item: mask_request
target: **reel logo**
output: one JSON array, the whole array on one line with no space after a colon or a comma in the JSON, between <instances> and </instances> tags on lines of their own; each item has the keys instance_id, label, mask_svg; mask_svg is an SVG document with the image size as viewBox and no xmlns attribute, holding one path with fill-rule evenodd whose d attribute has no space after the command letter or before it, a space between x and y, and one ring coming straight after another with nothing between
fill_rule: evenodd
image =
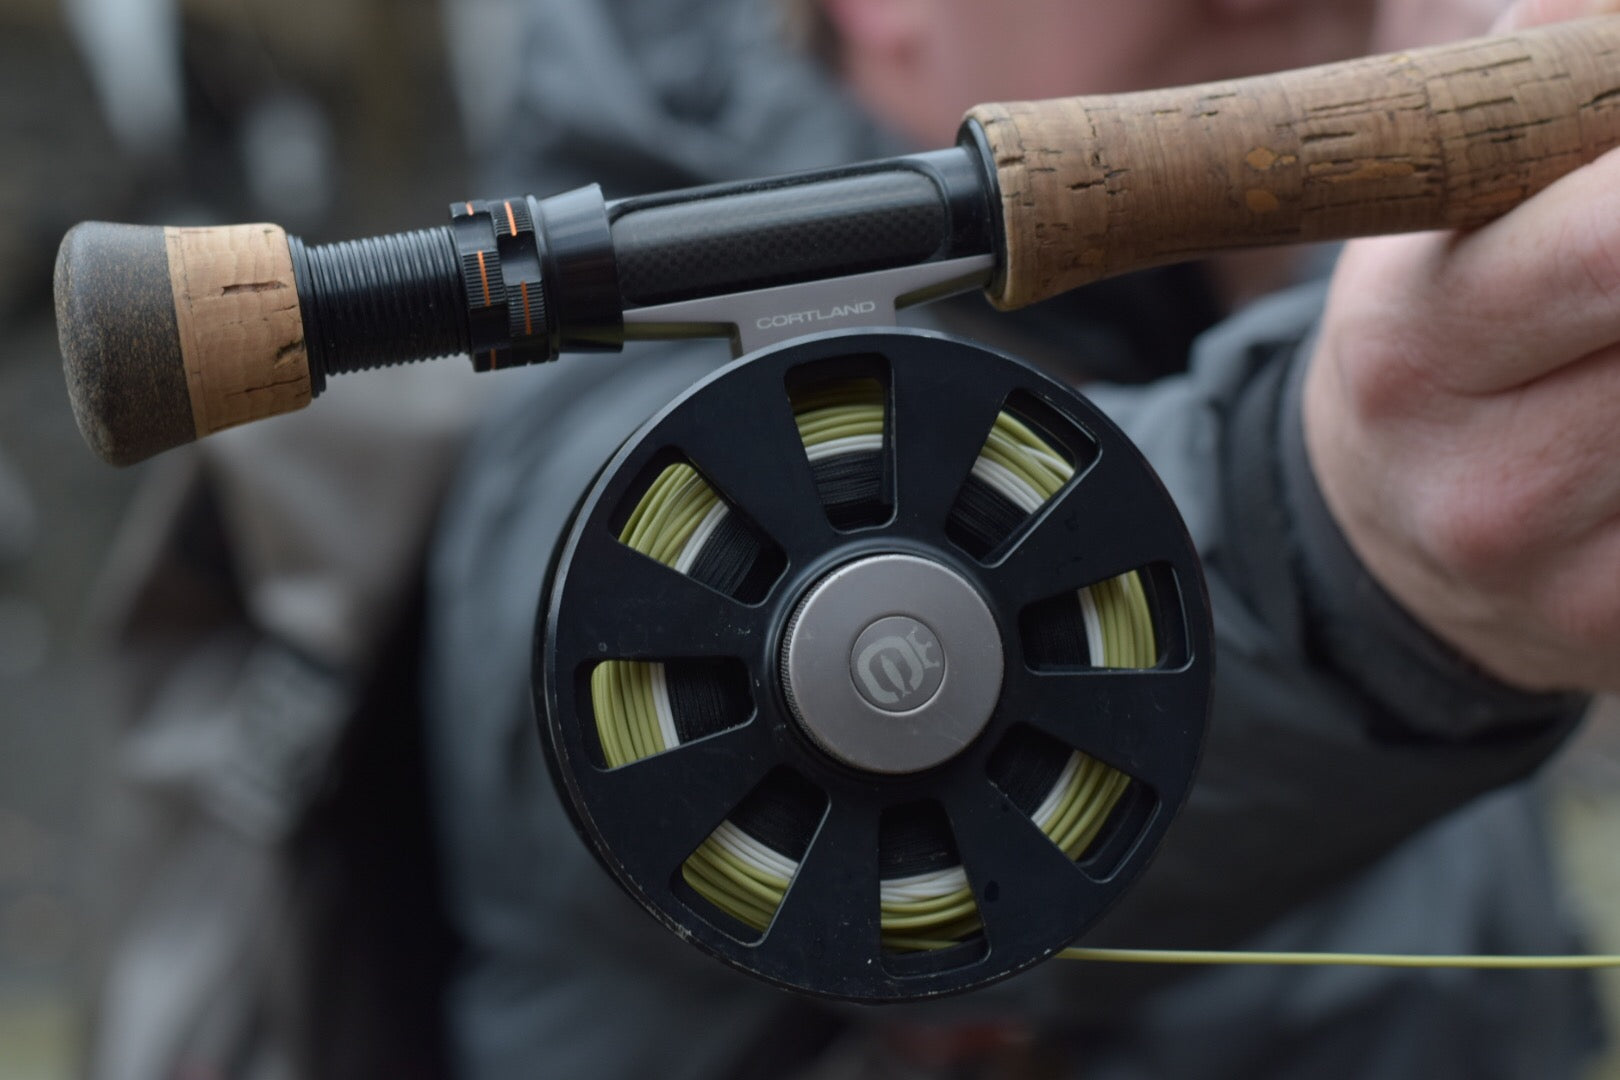
<instances>
[{"instance_id":1,"label":"reel logo","mask_svg":"<svg viewBox=\"0 0 1620 1080\"><path fill-rule=\"evenodd\" d=\"M867 702L887 712L903 712L919 708L933 698L944 678L945 660L942 646L933 631L919 620L906 616L887 616L869 625L857 639L851 654L851 677L857 690Z\"/></svg>"},{"instance_id":2,"label":"reel logo","mask_svg":"<svg viewBox=\"0 0 1620 1080\"><path fill-rule=\"evenodd\" d=\"M755 327L760 330L780 329L785 327L822 322L856 319L874 314L877 310L876 301L866 300L853 303L836 305L826 308L774 314L760 317L755 320Z\"/></svg>"}]
</instances>

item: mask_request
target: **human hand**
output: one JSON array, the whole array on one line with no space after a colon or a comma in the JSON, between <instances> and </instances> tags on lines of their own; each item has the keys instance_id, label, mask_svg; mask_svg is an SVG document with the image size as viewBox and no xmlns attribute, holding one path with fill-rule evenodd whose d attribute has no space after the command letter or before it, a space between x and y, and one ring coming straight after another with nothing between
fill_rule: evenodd
<instances>
[{"instance_id":1,"label":"human hand","mask_svg":"<svg viewBox=\"0 0 1620 1080\"><path fill-rule=\"evenodd\" d=\"M1307 450L1328 507L1370 573L1430 630L1500 680L1527 689L1620 689L1620 155L1619 149L1572 173L1497 221L1467 234L1424 234L1349 244L1335 273L1318 343L1305 384L1303 408ZM1525 0L1505 14L1500 30L1595 13L1593 0Z\"/></svg>"}]
</instances>

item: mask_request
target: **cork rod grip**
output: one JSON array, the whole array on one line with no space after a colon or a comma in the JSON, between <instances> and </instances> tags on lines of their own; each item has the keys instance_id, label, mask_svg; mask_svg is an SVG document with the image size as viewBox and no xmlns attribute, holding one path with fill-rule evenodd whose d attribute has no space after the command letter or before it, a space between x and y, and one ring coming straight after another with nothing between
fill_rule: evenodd
<instances>
[{"instance_id":1,"label":"cork rod grip","mask_svg":"<svg viewBox=\"0 0 1620 1080\"><path fill-rule=\"evenodd\" d=\"M312 385L297 291L286 233L278 226L262 224L201 228L169 228L86 222L65 236L56 265L57 322L68 390L79 427L90 445L111 464L127 464L225 428L300 408L312 399Z\"/></svg>"},{"instance_id":2,"label":"cork rod grip","mask_svg":"<svg viewBox=\"0 0 1620 1080\"><path fill-rule=\"evenodd\" d=\"M967 115L981 127L994 157L1003 212L1004 268L988 292L1000 309L1017 308L1105 277L1229 249L1482 224L1620 143L1620 16L1560 24L1522 33L1242 80L1150 92L978 106Z\"/></svg>"}]
</instances>

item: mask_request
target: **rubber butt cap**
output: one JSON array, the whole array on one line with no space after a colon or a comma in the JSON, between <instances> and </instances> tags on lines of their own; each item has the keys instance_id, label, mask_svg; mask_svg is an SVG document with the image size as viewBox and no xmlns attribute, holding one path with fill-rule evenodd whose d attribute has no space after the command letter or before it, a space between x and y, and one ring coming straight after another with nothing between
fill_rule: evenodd
<instances>
[{"instance_id":1,"label":"rubber butt cap","mask_svg":"<svg viewBox=\"0 0 1620 1080\"><path fill-rule=\"evenodd\" d=\"M81 433L98 455L114 465L129 465L196 438L196 430L179 336L163 227L86 222L73 227L63 239L54 271L56 318L68 394Z\"/></svg>"}]
</instances>

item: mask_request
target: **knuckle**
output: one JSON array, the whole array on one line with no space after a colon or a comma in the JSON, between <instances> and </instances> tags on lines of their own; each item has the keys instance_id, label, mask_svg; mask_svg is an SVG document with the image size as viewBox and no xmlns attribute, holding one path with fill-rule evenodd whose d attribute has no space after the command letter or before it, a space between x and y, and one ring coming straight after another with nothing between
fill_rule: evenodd
<instances>
[{"instance_id":1,"label":"knuckle","mask_svg":"<svg viewBox=\"0 0 1620 1080\"><path fill-rule=\"evenodd\" d=\"M1620 238L1616 237L1606 212L1599 213L1599 208L1589 204L1573 212L1565 219L1557 237L1556 258L1562 278L1577 295L1588 295L1597 300L1620 300Z\"/></svg>"},{"instance_id":2,"label":"knuckle","mask_svg":"<svg viewBox=\"0 0 1620 1080\"><path fill-rule=\"evenodd\" d=\"M1421 543L1430 557L1458 579L1478 584L1510 582L1521 575L1535 547L1538 494L1520 485L1499 483L1475 475L1447 484L1440 494L1424 502L1418 525Z\"/></svg>"},{"instance_id":3,"label":"knuckle","mask_svg":"<svg viewBox=\"0 0 1620 1080\"><path fill-rule=\"evenodd\" d=\"M1432 383L1425 344L1415 334L1386 332L1377 328L1377 323L1340 328L1332 345L1332 354L1337 358L1337 373L1343 406L1365 426L1374 426L1412 414L1428 396Z\"/></svg>"}]
</instances>

